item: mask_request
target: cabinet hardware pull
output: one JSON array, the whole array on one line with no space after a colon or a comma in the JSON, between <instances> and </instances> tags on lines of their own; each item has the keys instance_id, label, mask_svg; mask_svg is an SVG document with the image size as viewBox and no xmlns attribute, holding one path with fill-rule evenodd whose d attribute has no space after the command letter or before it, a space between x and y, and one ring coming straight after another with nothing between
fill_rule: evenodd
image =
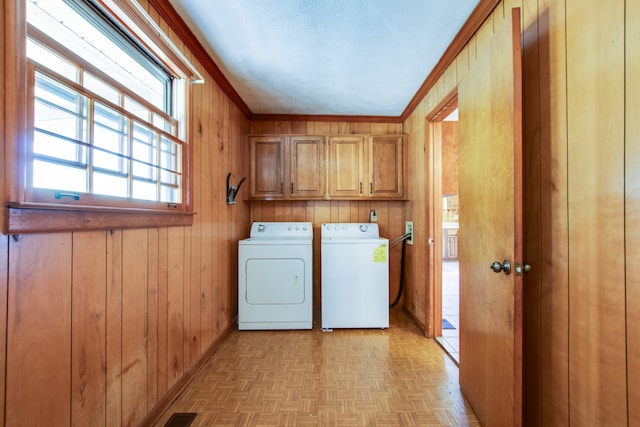
<instances>
[{"instance_id":1,"label":"cabinet hardware pull","mask_svg":"<svg viewBox=\"0 0 640 427\"><path fill-rule=\"evenodd\" d=\"M283 193L283 184L282 181L280 184L280 188L279 192L282 193Z\"/></svg>"},{"instance_id":2,"label":"cabinet hardware pull","mask_svg":"<svg viewBox=\"0 0 640 427\"><path fill-rule=\"evenodd\" d=\"M372 187L373 189L373 185L371 181L370 183L370 194L374 193L373 192Z\"/></svg>"},{"instance_id":3,"label":"cabinet hardware pull","mask_svg":"<svg viewBox=\"0 0 640 427\"><path fill-rule=\"evenodd\" d=\"M57 191L55 193L55 199L60 199L64 197L69 197L74 199L75 200L80 200L80 194L78 193L69 193Z\"/></svg>"},{"instance_id":4,"label":"cabinet hardware pull","mask_svg":"<svg viewBox=\"0 0 640 427\"><path fill-rule=\"evenodd\" d=\"M295 183L291 182L291 191L292 195L294 191L294 184Z\"/></svg>"},{"instance_id":5,"label":"cabinet hardware pull","mask_svg":"<svg viewBox=\"0 0 640 427\"><path fill-rule=\"evenodd\" d=\"M359 184L359 193L362 194L363 190L363 186L361 181Z\"/></svg>"}]
</instances>

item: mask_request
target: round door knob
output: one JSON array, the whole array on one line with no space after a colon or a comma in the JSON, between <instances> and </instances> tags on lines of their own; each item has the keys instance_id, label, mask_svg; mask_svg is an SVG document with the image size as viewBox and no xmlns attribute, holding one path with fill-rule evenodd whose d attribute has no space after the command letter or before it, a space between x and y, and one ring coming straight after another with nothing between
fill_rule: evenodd
<instances>
[{"instance_id":1,"label":"round door knob","mask_svg":"<svg viewBox=\"0 0 640 427\"><path fill-rule=\"evenodd\" d=\"M505 259L502 263L495 261L491 264L490 268L496 273L498 273L502 272L506 275L510 274L511 270L511 265L509 261Z\"/></svg>"}]
</instances>

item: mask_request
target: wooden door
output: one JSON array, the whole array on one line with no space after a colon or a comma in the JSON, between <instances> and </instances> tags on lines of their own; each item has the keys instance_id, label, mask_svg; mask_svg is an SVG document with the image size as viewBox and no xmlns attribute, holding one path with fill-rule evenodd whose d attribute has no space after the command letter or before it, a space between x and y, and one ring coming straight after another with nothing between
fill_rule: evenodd
<instances>
[{"instance_id":1,"label":"wooden door","mask_svg":"<svg viewBox=\"0 0 640 427\"><path fill-rule=\"evenodd\" d=\"M322 198L325 194L325 184L326 180L325 163L325 151L324 138L321 136L293 136L290 141L290 194L291 198L317 199Z\"/></svg>"},{"instance_id":2,"label":"wooden door","mask_svg":"<svg viewBox=\"0 0 640 427\"><path fill-rule=\"evenodd\" d=\"M460 383L463 392L483 425L492 426L522 426L522 275L516 273L516 263L523 263L522 206L522 84L520 10L513 8L513 12L496 32L486 49L482 51L458 89L459 111L459 160L460 226L459 241L460 277ZM490 270L491 262L508 260L511 265L510 275Z\"/></svg>"},{"instance_id":3,"label":"wooden door","mask_svg":"<svg viewBox=\"0 0 640 427\"><path fill-rule=\"evenodd\" d=\"M280 199L285 197L284 187L285 177L285 137L250 137L250 197L254 198L271 199Z\"/></svg>"},{"instance_id":4,"label":"wooden door","mask_svg":"<svg viewBox=\"0 0 640 427\"><path fill-rule=\"evenodd\" d=\"M338 137L331 137L329 144L329 196L333 198L357 198L365 196L364 189L365 184L363 181L364 176L363 149L363 138L359 136L342 136Z\"/></svg>"},{"instance_id":5,"label":"wooden door","mask_svg":"<svg viewBox=\"0 0 640 427\"><path fill-rule=\"evenodd\" d=\"M400 198L403 196L404 184L403 167L404 169L404 145L402 136L372 136L369 152L369 172L368 195L373 198Z\"/></svg>"}]
</instances>

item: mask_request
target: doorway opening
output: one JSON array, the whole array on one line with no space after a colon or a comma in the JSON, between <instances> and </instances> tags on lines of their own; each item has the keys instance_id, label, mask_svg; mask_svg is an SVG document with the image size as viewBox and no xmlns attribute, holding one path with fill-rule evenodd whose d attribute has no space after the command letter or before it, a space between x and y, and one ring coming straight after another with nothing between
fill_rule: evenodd
<instances>
[{"instance_id":1,"label":"doorway opening","mask_svg":"<svg viewBox=\"0 0 640 427\"><path fill-rule=\"evenodd\" d=\"M458 239L459 229L458 162L458 114L456 93L452 95L446 105L428 118L432 137L433 149L433 178L432 197L429 215L433 220L435 243L433 250L433 291L434 299L432 308L435 339L451 357L455 362L459 363L460 322Z\"/></svg>"}]
</instances>

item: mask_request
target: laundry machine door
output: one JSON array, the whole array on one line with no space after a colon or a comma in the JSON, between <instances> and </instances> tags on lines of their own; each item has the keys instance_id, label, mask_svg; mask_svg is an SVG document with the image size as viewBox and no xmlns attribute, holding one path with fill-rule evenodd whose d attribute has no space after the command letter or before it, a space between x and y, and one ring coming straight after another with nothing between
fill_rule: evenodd
<instances>
[{"instance_id":1,"label":"laundry machine door","mask_svg":"<svg viewBox=\"0 0 640 427\"><path fill-rule=\"evenodd\" d=\"M253 258L246 261L246 269L247 278L246 283L246 302L251 305L303 304L305 300L305 262L299 258Z\"/></svg>"}]
</instances>

